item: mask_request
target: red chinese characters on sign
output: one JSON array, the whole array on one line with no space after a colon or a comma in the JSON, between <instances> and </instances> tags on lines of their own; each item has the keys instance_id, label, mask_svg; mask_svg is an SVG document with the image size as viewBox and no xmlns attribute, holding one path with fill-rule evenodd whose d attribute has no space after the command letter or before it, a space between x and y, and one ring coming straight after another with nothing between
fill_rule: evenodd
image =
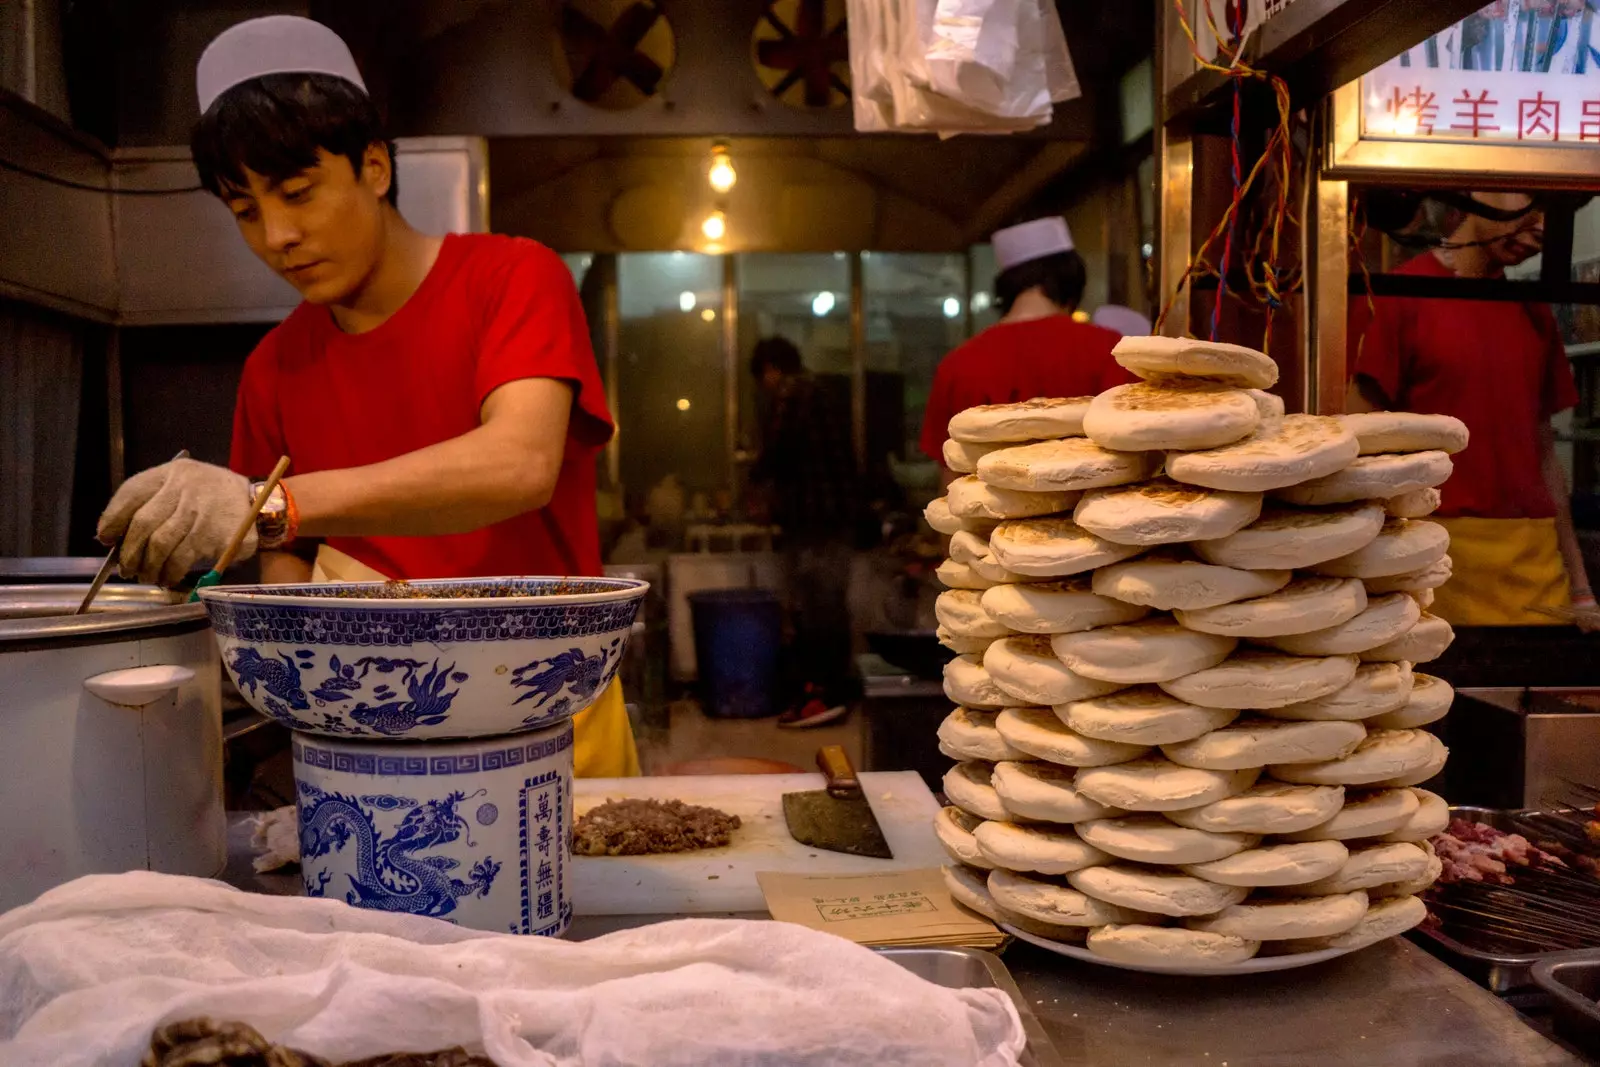
<instances>
[{"instance_id":1,"label":"red chinese characters on sign","mask_svg":"<svg viewBox=\"0 0 1600 1067\"><path fill-rule=\"evenodd\" d=\"M1579 141L1600 141L1600 99L1582 101L1582 120L1579 127Z\"/></svg>"},{"instance_id":2,"label":"red chinese characters on sign","mask_svg":"<svg viewBox=\"0 0 1600 1067\"><path fill-rule=\"evenodd\" d=\"M1419 86L1414 87L1410 93L1403 93L1397 85L1385 105L1385 110L1392 120L1396 129L1431 135L1434 131L1434 123L1437 117L1438 107L1435 93L1425 91Z\"/></svg>"},{"instance_id":3,"label":"red chinese characters on sign","mask_svg":"<svg viewBox=\"0 0 1600 1067\"><path fill-rule=\"evenodd\" d=\"M1533 139L1559 141L1560 101L1549 98L1540 89L1533 99L1522 99L1518 101L1518 117L1517 136L1518 140Z\"/></svg>"},{"instance_id":4,"label":"red chinese characters on sign","mask_svg":"<svg viewBox=\"0 0 1600 1067\"><path fill-rule=\"evenodd\" d=\"M1479 138L1484 134L1498 131L1501 127L1493 121L1499 101L1489 97L1489 89L1482 89L1475 98L1467 89L1462 89L1460 96L1451 101L1456 107L1455 117L1458 121L1451 124L1450 129L1469 133L1472 138Z\"/></svg>"}]
</instances>

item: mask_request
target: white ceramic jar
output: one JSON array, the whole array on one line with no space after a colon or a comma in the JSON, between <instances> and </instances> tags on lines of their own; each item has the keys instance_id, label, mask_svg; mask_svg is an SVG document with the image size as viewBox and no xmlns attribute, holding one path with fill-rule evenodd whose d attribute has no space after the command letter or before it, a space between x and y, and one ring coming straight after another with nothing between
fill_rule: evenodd
<instances>
[{"instance_id":1,"label":"white ceramic jar","mask_svg":"<svg viewBox=\"0 0 1600 1067\"><path fill-rule=\"evenodd\" d=\"M363 742L296 734L292 740L303 878L308 895L341 899L357 907L429 916L486 931L561 936L571 919L572 727L569 719L549 729L516 735L445 742Z\"/></svg>"}]
</instances>

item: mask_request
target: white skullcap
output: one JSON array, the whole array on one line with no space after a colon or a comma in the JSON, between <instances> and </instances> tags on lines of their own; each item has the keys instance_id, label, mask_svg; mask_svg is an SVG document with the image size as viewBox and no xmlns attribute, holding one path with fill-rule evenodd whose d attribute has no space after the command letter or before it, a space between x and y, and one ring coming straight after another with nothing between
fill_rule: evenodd
<instances>
[{"instance_id":1,"label":"white skullcap","mask_svg":"<svg viewBox=\"0 0 1600 1067\"><path fill-rule=\"evenodd\" d=\"M1050 216L997 231L993 234L992 245L998 271L1003 271L1022 263L1073 250L1074 246L1070 232L1064 220L1058 216Z\"/></svg>"},{"instance_id":2,"label":"white skullcap","mask_svg":"<svg viewBox=\"0 0 1600 1067\"><path fill-rule=\"evenodd\" d=\"M1151 320L1142 314L1128 307L1119 305L1101 305L1091 316L1092 323L1125 336L1149 336L1153 328Z\"/></svg>"},{"instance_id":3,"label":"white skullcap","mask_svg":"<svg viewBox=\"0 0 1600 1067\"><path fill-rule=\"evenodd\" d=\"M344 79L366 92L365 85L348 46L333 30L318 22L298 16L276 15L247 20L220 33L206 48L197 64L196 79L200 110L203 115L220 95L243 82L267 75L285 73L329 75Z\"/></svg>"}]
</instances>

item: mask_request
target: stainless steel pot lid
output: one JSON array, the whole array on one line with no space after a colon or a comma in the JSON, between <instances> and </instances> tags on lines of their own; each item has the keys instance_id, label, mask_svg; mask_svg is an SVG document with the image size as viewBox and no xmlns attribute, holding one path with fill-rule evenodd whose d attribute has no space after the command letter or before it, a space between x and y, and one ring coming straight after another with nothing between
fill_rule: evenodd
<instances>
[{"instance_id":1,"label":"stainless steel pot lid","mask_svg":"<svg viewBox=\"0 0 1600 1067\"><path fill-rule=\"evenodd\" d=\"M0 586L0 648L9 643L88 638L206 621L205 605L187 603L184 595L149 585L108 584L97 596L89 614L73 615L89 588L87 583Z\"/></svg>"}]
</instances>

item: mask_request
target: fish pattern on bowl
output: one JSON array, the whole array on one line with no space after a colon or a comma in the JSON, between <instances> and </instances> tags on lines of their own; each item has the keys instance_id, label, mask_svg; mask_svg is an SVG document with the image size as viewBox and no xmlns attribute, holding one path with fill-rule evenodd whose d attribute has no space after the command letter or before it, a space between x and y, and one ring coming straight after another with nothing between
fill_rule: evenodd
<instances>
[{"instance_id":1,"label":"fish pattern on bowl","mask_svg":"<svg viewBox=\"0 0 1600 1067\"><path fill-rule=\"evenodd\" d=\"M437 918L481 930L559 937L570 923L572 908L569 885L572 779L571 721L535 733L507 737L401 746L296 737L293 746L302 875L307 895L340 899L356 907Z\"/></svg>"},{"instance_id":2,"label":"fish pattern on bowl","mask_svg":"<svg viewBox=\"0 0 1600 1067\"><path fill-rule=\"evenodd\" d=\"M214 587L203 592L228 675L249 705L298 732L333 736L426 740L498 735L540 728L587 709L616 678L646 584L622 579L499 579L525 595L490 600L349 600L350 586ZM553 603L540 590L561 589Z\"/></svg>"}]
</instances>

